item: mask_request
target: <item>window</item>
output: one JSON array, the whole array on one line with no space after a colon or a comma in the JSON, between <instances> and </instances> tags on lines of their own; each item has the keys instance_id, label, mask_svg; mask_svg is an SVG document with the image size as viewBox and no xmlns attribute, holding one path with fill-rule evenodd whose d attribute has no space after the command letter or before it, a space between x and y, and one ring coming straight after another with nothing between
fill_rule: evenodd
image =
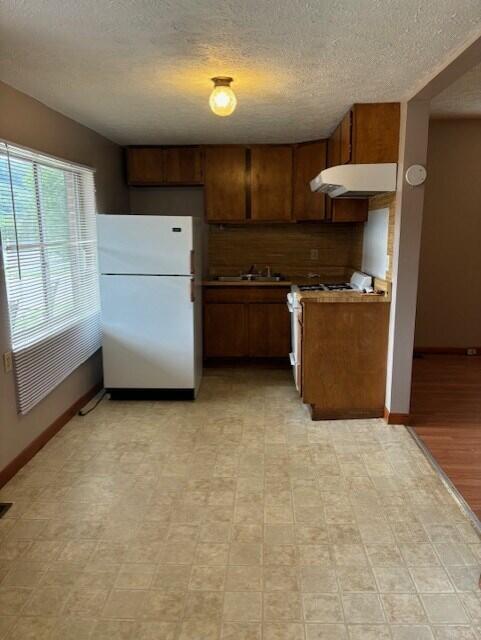
<instances>
[{"instance_id":1,"label":"window","mask_svg":"<svg viewBox=\"0 0 481 640\"><path fill-rule=\"evenodd\" d=\"M20 413L26 413L100 347L100 309L97 260L94 178L92 170L0 142L0 223L3 263L7 293L11 338Z\"/></svg>"}]
</instances>

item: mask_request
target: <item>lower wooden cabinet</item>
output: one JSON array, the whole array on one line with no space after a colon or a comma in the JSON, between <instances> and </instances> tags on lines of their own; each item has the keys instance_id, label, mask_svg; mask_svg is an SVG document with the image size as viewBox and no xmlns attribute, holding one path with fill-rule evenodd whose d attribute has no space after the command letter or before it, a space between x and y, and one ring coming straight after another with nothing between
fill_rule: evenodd
<instances>
[{"instance_id":1,"label":"lower wooden cabinet","mask_svg":"<svg viewBox=\"0 0 481 640\"><path fill-rule=\"evenodd\" d=\"M278 358L287 357L291 350L290 345L290 315L285 304L264 303L253 303L248 305L248 353L249 357L269 357Z\"/></svg>"},{"instance_id":2,"label":"lower wooden cabinet","mask_svg":"<svg viewBox=\"0 0 481 640\"><path fill-rule=\"evenodd\" d=\"M288 288L276 289L257 287L213 287L205 289L204 302L204 358L283 358L287 359L291 350L290 325L290 315L285 302Z\"/></svg>"},{"instance_id":3,"label":"lower wooden cabinet","mask_svg":"<svg viewBox=\"0 0 481 640\"><path fill-rule=\"evenodd\" d=\"M302 382L300 390L303 402L310 405L313 419L329 419L382 417L384 410L388 330L389 320L389 302L320 302L308 301L303 304L301 335L301 370Z\"/></svg>"},{"instance_id":4,"label":"lower wooden cabinet","mask_svg":"<svg viewBox=\"0 0 481 640\"><path fill-rule=\"evenodd\" d=\"M237 303L205 303L204 308L204 357L208 358L225 357L245 357L248 353L248 310L246 305Z\"/></svg>"}]
</instances>

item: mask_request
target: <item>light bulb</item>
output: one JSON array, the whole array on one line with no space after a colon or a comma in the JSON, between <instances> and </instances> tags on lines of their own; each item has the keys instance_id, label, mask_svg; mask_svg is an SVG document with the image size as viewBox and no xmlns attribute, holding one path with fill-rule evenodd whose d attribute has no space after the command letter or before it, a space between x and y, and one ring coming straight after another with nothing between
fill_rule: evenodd
<instances>
[{"instance_id":1,"label":"light bulb","mask_svg":"<svg viewBox=\"0 0 481 640\"><path fill-rule=\"evenodd\" d=\"M230 77L225 77L221 76L210 79L214 82L214 89L213 89L209 99L209 105L214 114L224 117L231 115L235 109L237 104L237 99L229 84L234 80Z\"/></svg>"}]
</instances>

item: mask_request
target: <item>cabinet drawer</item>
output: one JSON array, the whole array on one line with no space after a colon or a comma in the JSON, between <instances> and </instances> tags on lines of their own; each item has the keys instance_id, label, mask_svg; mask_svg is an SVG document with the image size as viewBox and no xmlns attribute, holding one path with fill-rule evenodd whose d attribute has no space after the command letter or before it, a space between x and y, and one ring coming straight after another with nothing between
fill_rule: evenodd
<instances>
[{"instance_id":1,"label":"cabinet drawer","mask_svg":"<svg viewBox=\"0 0 481 640\"><path fill-rule=\"evenodd\" d=\"M203 293L205 302L236 302L240 303L259 302L274 303L279 302L286 303L287 295L291 287L269 287L241 286L237 287L233 286L220 287L216 286L210 287L206 286Z\"/></svg>"}]
</instances>

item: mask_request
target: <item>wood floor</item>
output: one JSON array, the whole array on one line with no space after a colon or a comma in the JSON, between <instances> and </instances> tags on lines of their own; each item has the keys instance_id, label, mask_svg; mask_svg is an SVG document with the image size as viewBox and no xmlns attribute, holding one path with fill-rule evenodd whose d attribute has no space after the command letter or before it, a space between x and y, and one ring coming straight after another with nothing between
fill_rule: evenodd
<instances>
[{"instance_id":1,"label":"wood floor","mask_svg":"<svg viewBox=\"0 0 481 640\"><path fill-rule=\"evenodd\" d=\"M413 382L411 406L411 424L436 460L477 516L481 521L481 357L432 355L414 359Z\"/></svg>"}]
</instances>

